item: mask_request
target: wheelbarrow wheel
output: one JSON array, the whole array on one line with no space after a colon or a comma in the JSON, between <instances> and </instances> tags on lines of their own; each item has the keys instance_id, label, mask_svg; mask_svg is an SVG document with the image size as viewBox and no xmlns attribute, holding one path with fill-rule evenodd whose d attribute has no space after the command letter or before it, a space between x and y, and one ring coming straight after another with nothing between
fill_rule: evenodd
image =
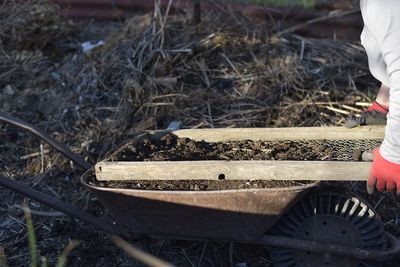
<instances>
[{"instance_id":1,"label":"wheelbarrow wheel","mask_svg":"<svg viewBox=\"0 0 400 267\"><path fill-rule=\"evenodd\" d=\"M343 246L375 250L385 250L387 246L383 226L379 217L372 207L363 200L353 195L341 192L316 191L312 192L298 202L286 213L282 217L274 226L271 230L271 234L286 237L304 240ZM308 251L279 248L272 248L271 255L273 266L278 267L377 267L384 265L379 262L369 262L348 257L331 255L330 253L319 254Z\"/></svg>"}]
</instances>

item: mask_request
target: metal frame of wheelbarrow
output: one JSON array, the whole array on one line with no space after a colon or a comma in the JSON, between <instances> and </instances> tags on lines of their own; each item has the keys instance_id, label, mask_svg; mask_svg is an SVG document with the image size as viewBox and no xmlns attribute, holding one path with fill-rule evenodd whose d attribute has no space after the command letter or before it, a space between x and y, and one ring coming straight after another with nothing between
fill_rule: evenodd
<instances>
[{"instance_id":1,"label":"metal frame of wheelbarrow","mask_svg":"<svg viewBox=\"0 0 400 267\"><path fill-rule=\"evenodd\" d=\"M260 238L256 240L229 240L229 241L249 243L286 248L304 250L319 253L329 253L337 255L349 256L357 259L375 261L382 261L400 252L400 242L395 237L386 232L387 239L390 244L390 248L385 251L366 250L358 248L352 248L328 244L269 235L264 235ZM6 177L0 177L0 185L10 189L50 207L63 212L86 223L94 226L98 229L111 233L118 234L127 234L126 230L83 211L46 195L23 184ZM42 131L31 125L21 120L0 112L0 121L11 124L17 127L25 129L31 132L48 143L83 169L89 172L94 170L92 166L58 142ZM353 135L356 133L363 137L372 136L371 139L375 139L378 136L382 137L382 129L371 128L361 128L348 134ZM310 131L313 132L310 128L294 129L287 128L285 131L298 137L297 139L310 139ZM331 137L335 139L349 139L348 137L340 138L341 134L335 128L331 128L325 132L335 132L337 138ZM248 137L246 134L247 129L231 130L239 132L235 136L242 135ZM264 139L265 130L259 129L261 134L259 140ZM195 132L182 130L179 133L190 133L191 135ZM178 238L187 239L183 236L174 236ZM165 134L165 132L156 132L156 134ZM280 140L282 140L282 132L280 132ZM212 136L213 132L207 132ZM370 135L364 135L367 131ZM195 136L187 136L195 139ZM208 131L202 131L203 134Z\"/></svg>"}]
</instances>

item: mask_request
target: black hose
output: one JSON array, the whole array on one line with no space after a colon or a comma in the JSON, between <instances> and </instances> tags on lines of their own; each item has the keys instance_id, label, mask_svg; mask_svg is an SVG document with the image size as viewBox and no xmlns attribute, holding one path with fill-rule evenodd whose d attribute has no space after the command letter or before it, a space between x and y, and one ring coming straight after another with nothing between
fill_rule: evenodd
<instances>
[{"instance_id":1,"label":"black hose","mask_svg":"<svg viewBox=\"0 0 400 267\"><path fill-rule=\"evenodd\" d=\"M106 231L110 233L117 234L122 233L121 229L98 218L86 212L44 194L43 193L11 179L0 176L0 185L4 187L12 190L50 207L63 212L86 223L93 225L98 229ZM10 124L19 128L27 130L43 140L60 152L79 166L86 170L90 169L93 166L74 153L43 131L22 120L0 112L0 121Z\"/></svg>"},{"instance_id":2,"label":"black hose","mask_svg":"<svg viewBox=\"0 0 400 267\"><path fill-rule=\"evenodd\" d=\"M23 195L37 201L38 202L69 215L74 218L78 219L93 226L98 229L114 234L123 234L127 233L120 228L107 222L100 218L94 216L80 209L73 207L68 204L54 198L48 196L37 190L31 188L23 184L18 182L11 179L0 176L0 185Z\"/></svg>"},{"instance_id":3,"label":"black hose","mask_svg":"<svg viewBox=\"0 0 400 267\"><path fill-rule=\"evenodd\" d=\"M0 112L0 121L6 123L10 124L19 128L24 129L29 131L46 142L61 153L86 171L93 166L81 158L81 157L74 153L65 146L57 141L53 138L43 131L28 123L18 118L16 118L2 112Z\"/></svg>"}]
</instances>

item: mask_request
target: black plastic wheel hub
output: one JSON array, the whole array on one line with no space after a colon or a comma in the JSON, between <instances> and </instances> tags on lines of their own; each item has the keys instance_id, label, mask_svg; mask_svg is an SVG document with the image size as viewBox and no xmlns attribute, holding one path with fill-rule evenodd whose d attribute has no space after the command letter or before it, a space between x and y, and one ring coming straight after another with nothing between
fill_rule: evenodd
<instances>
[{"instance_id":1,"label":"black plastic wheel hub","mask_svg":"<svg viewBox=\"0 0 400 267\"><path fill-rule=\"evenodd\" d=\"M384 230L380 218L369 204L355 196L346 193L322 191L323 192L313 191L302 199L287 212L277 223L271 230L271 234L303 240L312 241L349 247L378 250L382 250L386 249L386 242L384 236ZM315 253L310 251L294 250L278 248L274 248L271 252L273 266L280 267L378 267L383 265L378 262L368 262L347 257L334 255L329 253Z\"/></svg>"}]
</instances>

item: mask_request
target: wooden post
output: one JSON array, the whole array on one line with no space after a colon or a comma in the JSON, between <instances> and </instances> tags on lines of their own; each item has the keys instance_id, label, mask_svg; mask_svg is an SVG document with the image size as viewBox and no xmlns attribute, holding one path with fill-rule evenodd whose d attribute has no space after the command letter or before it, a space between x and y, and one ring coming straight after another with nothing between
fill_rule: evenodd
<instances>
[{"instance_id":1,"label":"wooden post","mask_svg":"<svg viewBox=\"0 0 400 267\"><path fill-rule=\"evenodd\" d=\"M193 10L192 21L192 25L196 25L200 23L201 21L201 7L200 0L193 0Z\"/></svg>"}]
</instances>

